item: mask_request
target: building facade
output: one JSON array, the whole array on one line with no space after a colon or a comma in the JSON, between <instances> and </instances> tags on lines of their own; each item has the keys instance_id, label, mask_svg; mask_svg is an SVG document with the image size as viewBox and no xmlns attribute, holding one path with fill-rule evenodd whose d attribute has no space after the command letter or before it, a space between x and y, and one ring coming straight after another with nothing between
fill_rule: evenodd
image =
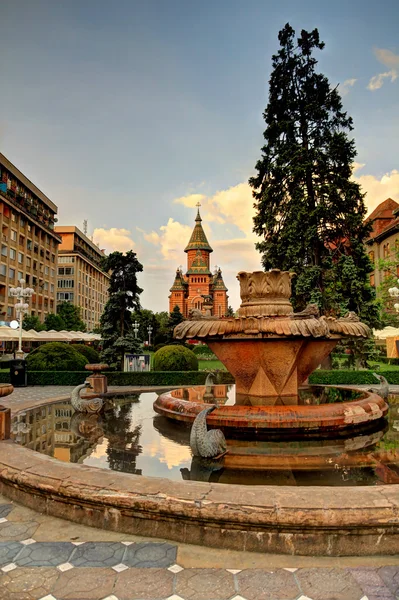
<instances>
[{"instance_id":1,"label":"building facade","mask_svg":"<svg viewBox=\"0 0 399 600\"><path fill-rule=\"evenodd\" d=\"M24 279L27 286L35 289L30 303L30 314L37 315L42 323L48 313L55 312L56 286L56 275L58 247L61 240L55 230L57 206L46 196L2 154L0 154L0 220L1 234L0 277L0 321L7 324L16 317L14 307L16 300L9 293L10 287L16 287L20 279Z\"/></svg>"},{"instance_id":2,"label":"building facade","mask_svg":"<svg viewBox=\"0 0 399 600\"><path fill-rule=\"evenodd\" d=\"M203 229L201 216L198 208L194 229L185 250L187 257L187 269L184 275L182 268L177 269L174 283L170 289L169 304L170 313L177 305L184 317L188 317L191 310L200 310L204 315L208 309L213 316L226 316L228 309L228 302L227 289L223 280L221 269L217 268L213 274L210 269L210 255L213 251L207 239Z\"/></svg>"},{"instance_id":3,"label":"building facade","mask_svg":"<svg viewBox=\"0 0 399 600\"><path fill-rule=\"evenodd\" d=\"M391 198L389 198L377 206L367 219L372 225L372 231L369 238L366 242L366 246L369 257L374 266L374 270L370 275L370 283L378 289L379 285L383 282L385 276L384 272L378 268L378 263L380 259L394 259L399 252L399 204ZM399 276L399 268L396 276Z\"/></svg>"},{"instance_id":4,"label":"building facade","mask_svg":"<svg viewBox=\"0 0 399 600\"><path fill-rule=\"evenodd\" d=\"M64 301L70 302L81 309L81 318L85 322L88 332L99 326L100 318L108 299L109 275L101 269L101 261L105 255L103 251L75 226L59 226L54 229L61 239L59 250L57 272L57 292L56 299L58 304Z\"/></svg>"}]
</instances>

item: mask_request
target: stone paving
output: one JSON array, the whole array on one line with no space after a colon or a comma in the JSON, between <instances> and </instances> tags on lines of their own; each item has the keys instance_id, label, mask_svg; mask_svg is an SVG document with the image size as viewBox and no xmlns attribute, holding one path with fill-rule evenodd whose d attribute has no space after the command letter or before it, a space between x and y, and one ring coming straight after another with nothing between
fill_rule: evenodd
<instances>
[{"instance_id":1,"label":"stone paving","mask_svg":"<svg viewBox=\"0 0 399 600\"><path fill-rule=\"evenodd\" d=\"M40 514L0 496L0 600L399 600L399 557L321 558L262 555L196 547L94 529ZM17 388L12 396L13 411L24 404L69 396L72 387Z\"/></svg>"},{"instance_id":2,"label":"stone paving","mask_svg":"<svg viewBox=\"0 0 399 600\"><path fill-rule=\"evenodd\" d=\"M0 495L0 600L399 600L399 557L350 559L312 559L308 557L280 557L201 548L145 539L86 527L37 513Z\"/></svg>"}]
</instances>

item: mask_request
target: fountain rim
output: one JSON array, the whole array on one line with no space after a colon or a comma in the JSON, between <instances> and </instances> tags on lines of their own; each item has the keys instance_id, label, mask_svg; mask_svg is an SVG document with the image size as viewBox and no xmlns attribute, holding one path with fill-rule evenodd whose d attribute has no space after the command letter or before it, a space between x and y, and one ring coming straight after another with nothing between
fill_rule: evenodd
<instances>
[{"instance_id":1,"label":"fountain rim","mask_svg":"<svg viewBox=\"0 0 399 600\"><path fill-rule=\"evenodd\" d=\"M5 440L0 442L0 491L12 499L39 511L87 525L145 536L171 539L187 543L249 551L304 555L353 556L396 554L398 550L399 528L399 485L371 487L364 486L345 488L308 486L305 494L302 488L287 486L249 486L185 481L175 482L166 479L105 471L96 467L70 463L60 465L60 461ZM70 399L64 396L39 403L33 401L12 414ZM126 394L134 393L131 388Z\"/></svg>"}]
</instances>

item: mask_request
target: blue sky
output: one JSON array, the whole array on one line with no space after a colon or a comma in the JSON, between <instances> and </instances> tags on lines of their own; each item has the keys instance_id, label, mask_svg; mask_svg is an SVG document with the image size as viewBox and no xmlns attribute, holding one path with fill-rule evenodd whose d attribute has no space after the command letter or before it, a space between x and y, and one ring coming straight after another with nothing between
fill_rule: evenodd
<instances>
[{"instance_id":1,"label":"blue sky","mask_svg":"<svg viewBox=\"0 0 399 600\"><path fill-rule=\"evenodd\" d=\"M360 1L291 0L278 2L254 0L204 0L200 3L189 0L114 0L113 4L102 0L5 0L2 4L0 26L0 69L1 75L0 150L59 206L59 222L79 225L87 218L93 239L109 250L134 248L146 269L141 279L144 305L155 310L167 309L167 294L177 266L185 261L183 249L194 222L193 204L200 198L207 233L215 250L213 262L223 267L234 309L239 303L235 272L260 267L251 232L251 199L246 183L260 154L264 125L261 114L266 104L272 54L278 49L277 33L288 20L297 31L317 27L327 47L318 55L320 68L334 85L340 84L345 108L354 119L359 168L355 174L367 192L370 209L390 195L399 201L399 40L398 36L399 6L398 0Z\"/></svg>"}]
</instances>

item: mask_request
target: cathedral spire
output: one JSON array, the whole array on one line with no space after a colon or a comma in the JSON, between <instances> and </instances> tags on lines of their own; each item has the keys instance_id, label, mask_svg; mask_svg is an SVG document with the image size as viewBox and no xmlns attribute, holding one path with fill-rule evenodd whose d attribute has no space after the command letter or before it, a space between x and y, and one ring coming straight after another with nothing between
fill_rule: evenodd
<instances>
[{"instance_id":1,"label":"cathedral spire","mask_svg":"<svg viewBox=\"0 0 399 600\"><path fill-rule=\"evenodd\" d=\"M189 241L184 251L187 252L191 250L205 250L209 252L213 252L213 250L209 244L204 231L201 224L202 220L199 210L200 205L199 201L196 206L198 207L197 214L195 221L196 223L193 231Z\"/></svg>"}]
</instances>

